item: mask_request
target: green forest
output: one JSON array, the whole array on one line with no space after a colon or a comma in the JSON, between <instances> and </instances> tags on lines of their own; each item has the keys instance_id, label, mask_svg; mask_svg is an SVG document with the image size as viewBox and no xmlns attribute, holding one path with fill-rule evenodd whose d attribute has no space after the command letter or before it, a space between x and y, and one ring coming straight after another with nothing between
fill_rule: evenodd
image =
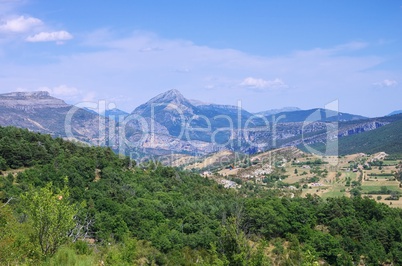
<instances>
[{"instance_id":1,"label":"green forest","mask_svg":"<svg viewBox=\"0 0 402 266\"><path fill-rule=\"evenodd\" d=\"M240 190L226 189L214 181L196 174L165 166L152 161L140 166L129 158L116 155L110 148L85 146L49 136L11 127L0 127L0 265L248 265L359 265L402 265L402 210L377 203L373 199L359 197L349 198L344 197L324 199L314 196L289 198L280 196L280 191L266 190L254 184L244 184Z\"/></svg>"}]
</instances>

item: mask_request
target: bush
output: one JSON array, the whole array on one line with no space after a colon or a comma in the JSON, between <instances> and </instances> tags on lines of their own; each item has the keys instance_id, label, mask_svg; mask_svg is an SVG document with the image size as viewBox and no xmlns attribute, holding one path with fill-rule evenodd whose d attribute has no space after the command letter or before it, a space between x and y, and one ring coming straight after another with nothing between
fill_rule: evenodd
<instances>
[{"instance_id":1,"label":"bush","mask_svg":"<svg viewBox=\"0 0 402 266\"><path fill-rule=\"evenodd\" d=\"M385 198L385 200L399 200L399 196L393 195L390 196Z\"/></svg>"},{"instance_id":2,"label":"bush","mask_svg":"<svg viewBox=\"0 0 402 266\"><path fill-rule=\"evenodd\" d=\"M78 241L74 243L74 247L76 251L77 254L82 255L90 255L92 253L92 249L89 248L88 243L78 240L80 241Z\"/></svg>"},{"instance_id":3,"label":"bush","mask_svg":"<svg viewBox=\"0 0 402 266\"><path fill-rule=\"evenodd\" d=\"M0 171L3 171L7 170L7 164L6 160L2 157L0 155Z\"/></svg>"},{"instance_id":4,"label":"bush","mask_svg":"<svg viewBox=\"0 0 402 266\"><path fill-rule=\"evenodd\" d=\"M87 266L96 265L95 260L92 256L80 256L76 254L73 248L67 247L61 247L55 254L53 257L43 264L43 265L56 266L60 265L79 266Z\"/></svg>"}]
</instances>

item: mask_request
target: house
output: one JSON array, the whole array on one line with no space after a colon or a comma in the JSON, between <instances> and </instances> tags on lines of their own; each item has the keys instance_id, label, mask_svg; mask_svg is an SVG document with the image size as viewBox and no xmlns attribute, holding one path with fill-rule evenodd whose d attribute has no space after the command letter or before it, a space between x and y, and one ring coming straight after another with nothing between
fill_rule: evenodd
<instances>
[{"instance_id":1,"label":"house","mask_svg":"<svg viewBox=\"0 0 402 266\"><path fill-rule=\"evenodd\" d=\"M201 174L205 177L207 177L212 175L212 172L210 171L205 171Z\"/></svg>"},{"instance_id":2,"label":"house","mask_svg":"<svg viewBox=\"0 0 402 266\"><path fill-rule=\"evenodd\" d=\"M312 183L308 186L313 187L319 187L324 185L320 183L319 183Z\"/></svg>"},{"instance_id":3,"label":"house","mask_svg":"<svg viewBox=\"0 0 402 266\"><path fill-rule=\"evenodd\" d=\"M226 179L222 179L221 181L220 179L220 183L225 187L223 188L236 188L237 184L234 182Z\"/></svg>"}]
</instances>

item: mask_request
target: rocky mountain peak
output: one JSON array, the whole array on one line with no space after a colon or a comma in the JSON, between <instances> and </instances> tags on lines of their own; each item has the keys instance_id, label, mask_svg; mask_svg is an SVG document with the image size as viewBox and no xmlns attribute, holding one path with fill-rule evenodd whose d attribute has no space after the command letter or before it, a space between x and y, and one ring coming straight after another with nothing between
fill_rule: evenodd
<instances>
[{"instance_id":1,"label":"rocky mountain peak","mask_svg":"<svg viewBox=\"0 0 402 266\"><path fill-rule=\"evenodd\" d=\"M141 105L134 110L133 113L142 114L144 114L144 112L149 112L150 109L159 106L168 110L170 106L174 106L174 109L177 108L181 109L183 111L187 111L192 110L194 106L192 105L190 101L185 98L178 90L174 89L162 93L151 99L147 102L145 104Z\"/></svg>"},{"instance_id":2,"label":"rocky mountain peak","mask_svg":"<svg viewBox=\"0 0 402 266\"><path fill-rule=\"evenodd\" d=\"M166 92L160 94L150 100L149 102L158 103L180 103L188 101L184 97L178 90L174 89L173 89Z\"/></svg>"}]
</instances>

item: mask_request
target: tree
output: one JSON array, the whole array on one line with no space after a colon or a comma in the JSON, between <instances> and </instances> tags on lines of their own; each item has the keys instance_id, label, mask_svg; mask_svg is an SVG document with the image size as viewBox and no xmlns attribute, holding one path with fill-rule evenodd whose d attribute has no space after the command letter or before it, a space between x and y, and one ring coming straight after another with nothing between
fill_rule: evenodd
<instances>
[{"instance_id":1,"label":"tree","mask_svg":"<svg viewBox=\"0 0 402 266\"><path fill-rule=\"evenodd\" d=\"M0 171L3 171L7 170L7 164L6 160L2 157L0 155Z\"/></svg>"},{"instance_id":2,"label":"tree","mask_svg":"<svg viewBox=\"0 0 402 266\"><path fill-rule=\"evenodd\" d=\"M25 193L22 197L26 213L33 229L32 238L35 243L39 244L41 251L44 256L53 255L61 245L67 241L69 231L75 226L74 219L76 212L76 208L70 204L68 199L69 193L67 187L57 193L54 193L52 187L52 183L48 183L45 187Z\"/></svg>"},{"instance_id":3,"label":"tree","mask_svg":"<svg viewBox=\"0 0 402 266\"><path fill-rule=\"evenodd\" d=\"M304 262L303 260L302 266L318 266L319 264L318 260L317 259L314 254L312 254L310 250L307 250L304 255Z\"/></svg>"},{"instance_id":4,"label":"tree","mask_svg":"<svg viewBox=\"0 0 402 266\"><path fill-rule=\"evenodd\" d=\"M354 188L350 190L350 192L351 196L356 197L360 197L361 195L361 190L360 192L359 188Z\"/></svg>"},{"instance_id":5,"label":"tree","mask_svg":"<svg viewBox=\"0 0 402 266\"><path fill-rule=\"evenodd\" d=\"M250 257L251 249L244 233L240 228L238 219L234 217L230 217L227 221L227 223L222 229L222 235L220 240L221 244L221 253L223 253L225 259L229 260L229 265L246 265L249 257Z\"/></svg>"}]
</instances>

